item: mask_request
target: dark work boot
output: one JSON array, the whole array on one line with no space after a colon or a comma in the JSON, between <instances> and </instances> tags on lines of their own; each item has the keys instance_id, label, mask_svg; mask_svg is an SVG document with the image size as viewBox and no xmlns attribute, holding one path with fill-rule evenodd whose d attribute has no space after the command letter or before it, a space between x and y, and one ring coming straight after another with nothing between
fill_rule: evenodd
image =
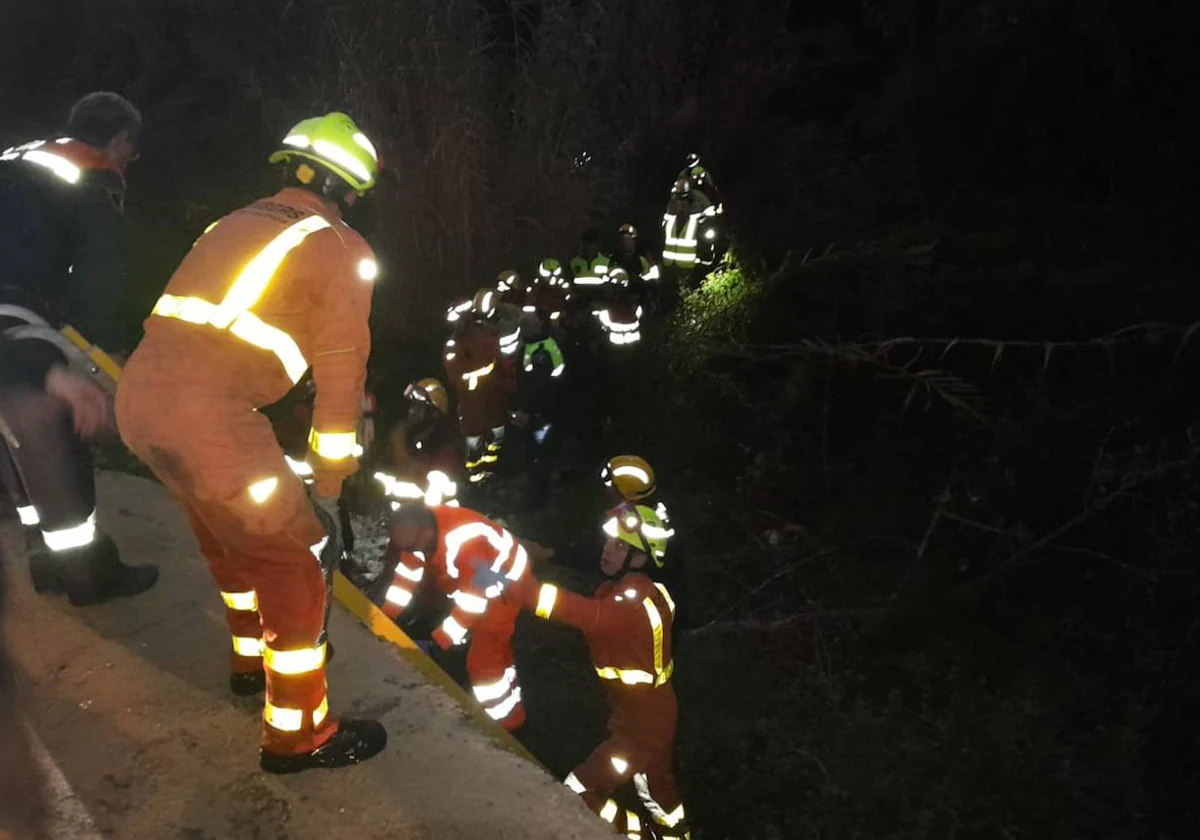
<instances>
[{"instance_id":1,"label":"dark work boot","mask_svg":"<svg viewBox=\"0 0 1200 840\"><path fill-rule=\"evenodd\" d=\"M236 696L243 697L249 697L265 691L266 685L266 677L263 671L243 673L231 673L229 683L231 692Z\"/></svg>"},{"instance_id":2,"label":"dark work boot","mask_svg":"<svg viewBox=\"0 0 1200 840\"><path fill-rule=\"evenodd\" d=\"M107 535L100 533L92 543L82 548L52 553L55 572L67 592L70 603L74 606L96 605L117 597L133 597L153 587L158 578L158 567L150 565L129 566L121 562L116 544Z\"/></svg>"},{"instance_id":3,"label":"dark work boot","mask_svg":"<svg viewBox=\"0 0 1200 840\"><path fill-rule=\"evenodd\" d=\"M381 752L386 747L387 735L385 728L378 721L342 719L335 735L320 747L311 752L294 755L276 755L263 750L260 755L260 766L264 771L274 774L298 773L308 769L333 769L353 765L369 759Z\"/></svg>"},{"instance_id":4,"label":"dark work boot","mask_svg":"<svg viewBox=\"0 0 1200 840\"><path fill-rule=\"evenodd\" d=\"M35 530L26 532L26 551L28 559L33 587L36 592L41 594L60 593L64 591L64 587L56 575L51 557L39 533Z\"/></svg>"}]
</instances>

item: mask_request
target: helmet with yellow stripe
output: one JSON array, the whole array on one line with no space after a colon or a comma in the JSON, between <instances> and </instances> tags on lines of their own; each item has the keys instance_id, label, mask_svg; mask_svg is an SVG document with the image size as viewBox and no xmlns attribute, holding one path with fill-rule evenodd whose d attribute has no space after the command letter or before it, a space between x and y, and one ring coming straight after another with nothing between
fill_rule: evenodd
<instances>
[{"instance_id":1,"label":"helmet with yellow stripe","mask_svg":"<svg viewBox=\"0 0 1200 840\"><path fill-rule=\"evenodd\" d=\"M674 534L664 507L660 505L655 509L648 506L625 503L608 512L602 527L607 536L625 542L635 550L644 553L659 569L663 567L669 540Z\"/></svg>"},{"instance_id":2,"label":"helmet with yellow stripe","mask_svg":"<svg viewBox=\"0 0 1200 840\"><path fill-rule=\"evenodd\" d=\"M601 472L601 478L607 487L613 488L624 500L634 502L642 500L652 495L656 489L656 476L650 464L643 457L632 455L618 455L608 460Z\"/></svg>"},{"instance_id":3,"label":"helmet with yellow stripe","mask_svg":"<svg viewBox=\"0 0 1200 840\"><path fill-rule=\"evenodd\" d=\"M310 118L297 123L285 136L279 149L270 156L269 162L284 162L294 165L294 178L307 187L317 180L318 172L309 166L295 164L314 163L337 178L357 194L362 195L376 184L380 166L378 154L374 145L347 114L335 111L319 117Z\"/></svg>"}]
</instances>

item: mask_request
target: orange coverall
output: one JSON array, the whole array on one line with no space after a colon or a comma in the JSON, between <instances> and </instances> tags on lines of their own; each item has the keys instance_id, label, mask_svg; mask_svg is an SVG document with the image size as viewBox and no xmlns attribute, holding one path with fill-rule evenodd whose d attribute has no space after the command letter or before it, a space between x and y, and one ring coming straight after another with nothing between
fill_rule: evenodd
<instances>
[{"instance_id":1,"label":"orange coverall","mask_svg":"<svg viewBox=\"0 0 1200 840\"><path fill-rule=\"evenodd\" d=\"M312 365L316 391L309 457L316 495L338 498L343 478L357 469L353 453L369 351L370 283L359 277L374 277L372 249L327 205L305 189L287 188L221 219L198 240L170 280L145 325L145 336L125 367L116 400L118 426L125 442L155 473L184 508L224 600L233 641L232 666L236 673L266 669L263 747L276 755L312 751L337 731L326 698L324 627L326 588L320 563L328 535L316 516L301 479L290 470L267 418L255 410L281 399Z\"/></svg>"},{"instance_id":2,"label":"orange coverall","mask_svg":"<svg viewBox=\"0 0 1200 840\"><path fill-rule=\"evenodd\" d=\"M643 805L655 824L655 837L687 837L684 809L673 774L673 749L677 718L677 702L673 687L672 628L675 606L665 586L638 572L629 572L619 579L603 583L590 598L545 583L527 590L533 594L526 605L538 616L583 630L597 675L606 685L610 713L607 738L567 778L565 783L582 797L589 807L632 837L640 836L640 819L633 811L625 811L623 827L618 820L622 811L610 796L631 779Z\"/></svg>"},{"instance_id":3,"label":"orange coverall","mask_svg":"<svg viewBox=\"0 0 1200 840\"><path fill-rule=\"evenodd\" d=\"M388 560L396 572L386 600L403 608L410 601L427 568L432 572L434 588L454 601L451 613L433 633L433 640L443 649L464 643L470 635L466 664L474 695L489 716L511 731L524 724L525 714L511 646L516 619L526 603L532 582L527 552L510 532L476 512L462 507L436 506L428 508L437 521L438 549L432 557L421 557L420 553L400 552L389 545Z\"/></svg>"},{"instance_id":4,"label":"orange coverall","mask_svg":"<svg viewBox=\"0 0 1200 840\"><path fill-rule=\"evenodd\" d=\"M455 390L460 430L466 441L466 465L469 479L473 484L485 480L490 476L497 460L515 391L515 367L511 358L501 353L499 335L481 325L472 323L460 330L446 342L443 352L443 362L448 381Z\"/></svg>"}]
</instances>

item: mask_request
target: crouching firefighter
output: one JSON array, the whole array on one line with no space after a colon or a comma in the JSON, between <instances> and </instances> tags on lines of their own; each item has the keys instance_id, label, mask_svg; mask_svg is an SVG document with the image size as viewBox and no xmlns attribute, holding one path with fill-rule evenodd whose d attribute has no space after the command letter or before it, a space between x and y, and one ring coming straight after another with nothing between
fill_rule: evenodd
<instances>
[{"instance_id":1,"label":"crouching firefighter","mask_svg":"<svg viewBox=\"0 0 1200 840\"><path fill-rule=\"evenodd\" d=\"M441 382L434 378L426 378L407 385L405 397L409 404L407 416L389 434L386 469L378 471L373 475L390 498L393 511L403 504L414 502L434 506L444 504L457 507L458 485L463 473L462 453L463 442L450 411L449 396Z\"/></svg>"},{"instance_id":2,"label":"crouching firefighter","mask_svg":"<svg viewBox=\"0 0 1200 840\"><path fill-rule=\"evenodd\" d=\"M127 165L136 158L141 116L132 104L114 93L87 94L70 110L65 133L0 151L0 270L0 331L36 320L53 337L51 325L68 321L88 338L65 328L84 349L93 341L113 354L123 350L124 331L121 317L125 276L120 237ZM157 567L123 565L114 542L97 527L91 453L61 401L46 398L53 382L60 385L67 356L50 341L30 336L5 347L9 367L17 372L21 389L37 393L39 409L12 413L5 446L0 446L0 479L26 527L34 589L41 592L65 590L72 605L98 604L116 596L134 596L152 587L157 579ZM11 317L18 311L7 306L30 310L29 316Z\"/></svg>"},{"instance_id":3,"label":"crouching firefighter","mask_svg":"<svg viewBox=\"0 0 1200 840\"><path fill-rule=\"evenodd\" d=\"M340 555L337 506L343 479L355 472L356 430L362 405L370 340L368 321L377 266L369 245L341 219L348 208L375 185L379 163L373 146L347 115L336 112L296 124L269 160L285 164L283 190L220 219L200 237L168 283L145 325L145 336L126 366L116 400L118 427L127 445L152 469L184 509L220 591L233 639L231 688L242 694L266 686L260 765L269 773L350 766L383 750L387 734L377 721L339 719L330 713L325 674L329 576ZM312 499L287 462L268 421L257 409L280 400L311 367L315 393L307 460L313 471Z\"/></svg>"},{"instance_id":4,"label":"crouching firefighter","mask_svg":"<svg viewBox=\"0 0 1200 840\"><path fill-rule=\"evenodd\" d=\"M407 605L428 570L432 577L433 588L452 601L452 609L441 625L432 632L433 641L443 650L467 643L466 667L475 697L489 717L511 732L523 724L526 716L512 651L511 639L517 617L526 603L531 580L528 549L507 530L474 511L462 507L405 505L391 515L385 569L394 568L394 577L386 601Z\"/></svg>"},{"instance_id":5,"label":"crouching firefighter","mask_svg":"<svg viewBox=\"0 0 1200 840\"><path fill-rule=\"evenodd\" d=\"M538 616L583 630L597 675L606 687L609 707L608 736L564 781L590 808L628 837L683 838L691 836L674 777L673 750L677 718L677 702L673 687L672 632L675 604L661 578L671 531L648 506L626 503L611 511L603 527L607 537L599 565L607 580L589 598L542 582L527 604ZM613 797L631 782L645 811L623 808Z\"/></svg>"}]
</instances>

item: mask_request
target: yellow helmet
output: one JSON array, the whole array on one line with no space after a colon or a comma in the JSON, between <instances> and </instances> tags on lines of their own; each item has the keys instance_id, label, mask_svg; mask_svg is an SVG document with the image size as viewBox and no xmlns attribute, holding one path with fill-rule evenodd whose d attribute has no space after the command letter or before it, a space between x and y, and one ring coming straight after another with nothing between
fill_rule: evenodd
<instances>
[{"instance_id":1,"label":"yellow helmet","mask_svg":"<svg viewBox=\"0 0 1200 840\"><path fill-rule=\"evenodd\" d=\"M411 400L430 404L440 412L446 414L449 410L449 398L445 386L436 378L424 378L408 386L405 391L405 398Z\"/></svg>"},{"instance_id":2,"label":"yellow helmet","mask_svg":"<svg viewBox=\"0 0 1200 840\"><path fill-rule=\"evenodd\" d=\"M499 273L496 286L497 290L503 293L511 291L520 285L520 278L518 274L515 270L509 269Z\"/></svg>"},{"instance_id":3,"label":"yellow helmet","mask_svg":"<svg viewBox=\"0 0 1200 840\"><path fill-rule=\"evenodd\" d=\"M610 459L601 471L601 478L606 486L614 487L626 501L639 501L653 494L656 489L656 477L651 465L643 458L633 455L619 455Z\"/></svg>"},{"instance_id":4,"label":"yellow helmet","mask_svg":"<svg viewBox=\"0 0 1200 840\"><path fill-rule=\"evenodd\" d=\"M602 529L607 536L621 540L634 548L647 554L657 567L663 568L669 539L674 536L674 531L670 526L665 509L661 506L656 510L644 505L637 505L627 502L609 511Z\"/></svg>"},{"instance_id":5,"label":"yellow helmet","mask_svg":"<svg viewBox=\"0 0 1200 840\"><path fill-rule=\"evenodd\" d=\"M269 157L269 162L289 161L296 156L317 162L334 173L361 195L375 185L379 169L378 154L373 144L359 129L351 117L344 113L335 111L325 115L304 120L294 126L283 139L281 148Z\"/></svg>"}]
</instances>

